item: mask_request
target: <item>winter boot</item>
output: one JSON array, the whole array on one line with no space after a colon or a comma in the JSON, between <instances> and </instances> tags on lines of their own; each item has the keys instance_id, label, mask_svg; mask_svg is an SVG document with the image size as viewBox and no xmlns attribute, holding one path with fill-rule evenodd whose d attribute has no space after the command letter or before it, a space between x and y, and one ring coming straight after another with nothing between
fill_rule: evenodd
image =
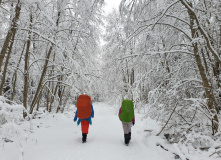
<instances>
[{"instance_id":1,"label":"winter boot","mask_svg":"<svg viewBox=\"0 0 221 160\"><path fill-rule=\"evenodd\" d=\"M87 134L86 133L82 133L82 143L85 143L87 138Z\"/></svg>"},{"instance_id":2,"label":"winter boot","mask_svg":"<svg viewBox=\"0 0 221 160\"><path fill-rule=\"evenodd\" d=\"M129 142L131 139L131 132L128 133L129 137Z\"/></svg>"},{"instance_id":3,"label":"winter boot","mask_svg":"<svg viewBox=\"0 0 221 160\"><path fill-rule=\"evenodd\" d=\"M129 134L124 134L125 142L126 145L129 145Z\"/></svg>"}]
</instances>

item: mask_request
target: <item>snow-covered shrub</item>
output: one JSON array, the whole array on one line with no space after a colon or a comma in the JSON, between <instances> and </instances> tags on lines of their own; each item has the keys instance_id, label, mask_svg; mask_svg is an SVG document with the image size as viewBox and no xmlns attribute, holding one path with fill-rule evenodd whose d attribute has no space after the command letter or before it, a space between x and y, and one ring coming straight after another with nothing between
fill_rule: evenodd
<instances>
[{"instance_id":1,"label":"snow-covered shrub","mask_svg":"<svg viewBox=\"0 0 221 160\"><path fill-rule=\"evenodd\" d=\"M176 87L178 88L172 87L167 89L165 88L150 92L150 105L153 107L149 107L149 116L158 121L161 122L162 129L158 133L157 135L161 135L165 137L170 143L174 143L181 144L177 146L182 146L184 143L188 148L192 148L192 150L206 150L211 149L215 150L217 143L221 143L220 135L220 131L213 136L212 135L211 122L210 118L211 118L207 108L207 103L206 99L201 98L203 92L198 91L200 94L195 94L190 98L185 94L188 88L185 85L186 89L182 88ZM190 92L194 93L193 91Z\"/></svg>"},{"instance_id":2,"label":"snow-covered shrub","mask_svg":"<svg viewBox=\"0 0 221 160\"><path fill-rule=\"evenodd\" d=\"M7 99L3 98L5 97L0 97L0 125L3 125L10 122L14 121L16 123L20 121L20 120L24 118L22 116L23 110L24 107L21 105L17 105L13 104L11 105L7 103Z\"/></svg>"},{"instance_id":3,"label":"snow-covered shrub","mask_svg":"<svg viewBox=\"0 0 221 160\"><path fill-rule=\"evenodd\" d=\"M24 135L24 133L22 129L20 123L24 120L23 115L23 113L26 113L28 118L30 122L30 130L32 130L32 127L31 118L24 106L16 104L15 103L8 100L4 97L0 96L0 145L4 147L4 144L10 142L15 142L19 145L19 149L20 153L19 159L22 160L24 156L24 151L22 143L22 139L25 138Z\"/></svg>"},{"instance_id":4,"label":"snow-covered shrub","mask_svg":"<svg viewBox=\"0 0 221 160\"><path fill-rule=\"evenodd\" d=\"M6 141L13 141L13 138L18 138L19 135L19 138L21 134L21 130L19 126L19 123L24 120L23 117L23 112L25 112L28 114L25 109L24 106L16 104L12 103L14 102L9 102L14 104L9 104L7 99L1 96L0 99L0 125L1 139L3 139ZM29 115L28 116L29 118Z\"/></svg>"}]
</instances>

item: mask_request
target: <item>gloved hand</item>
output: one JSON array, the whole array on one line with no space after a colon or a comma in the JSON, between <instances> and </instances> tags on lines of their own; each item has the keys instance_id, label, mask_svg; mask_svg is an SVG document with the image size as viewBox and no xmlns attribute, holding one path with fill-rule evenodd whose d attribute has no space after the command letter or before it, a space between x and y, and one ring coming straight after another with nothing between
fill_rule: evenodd
<instances>
[{"instance_id":1,"label":"gloved hand","mask_svg":"<svg viewBox=\"0 0 221 160\"><path fill-rule=\"evenodd\" d=\"M135 125L135 122L132 122L133 126Z\"/></svg>"}]
</instances>

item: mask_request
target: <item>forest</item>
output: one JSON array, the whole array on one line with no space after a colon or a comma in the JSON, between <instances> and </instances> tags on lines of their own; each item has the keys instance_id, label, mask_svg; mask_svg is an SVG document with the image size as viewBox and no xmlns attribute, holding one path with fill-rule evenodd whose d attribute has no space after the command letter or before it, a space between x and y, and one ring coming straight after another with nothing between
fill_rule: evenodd
<instances>
[{"instance_id":1,"label":"forest","mask_svg":"<svg viewBox=\"0 0 221 160\"><path fill-rule=\"evenodd\" d=\"M47 112L51 114L63 114L70 104L75 104L80 94L87 94L91 96L93 102L106 102L120 105L124 98L133 100L136 113L143 115L142 119L150 118L158 122L161 127L154 135L164 137L169 143L191 146L200 150L207 151L213 147L210 156L221 157L221 67L221 0L121 0L119 8L105 16L103 8L105 4L104 0L0 0L0 109L0 130L4 130L6 124L13 123L18 124L23 121L29 121L38 115Z\"/></svg>"}]
</instances>

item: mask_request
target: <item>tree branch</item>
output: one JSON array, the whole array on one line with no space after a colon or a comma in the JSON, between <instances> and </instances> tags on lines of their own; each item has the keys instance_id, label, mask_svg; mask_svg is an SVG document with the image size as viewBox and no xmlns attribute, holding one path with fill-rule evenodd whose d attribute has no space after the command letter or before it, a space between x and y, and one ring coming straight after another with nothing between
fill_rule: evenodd
<instances>
[{"instance_id":1,"label":"tree branch","mask_svg":"<svg viewBox=\"0 0 221 160\"><path fill-rule=\"evenodd\" d=\"M168 119L166 123L161 130L157 135L158 136L159 136L166 126L171 118L173 114L174 113L177 106L178 102L176 102L175 106Z\"/></svg>"}]
</instances>

